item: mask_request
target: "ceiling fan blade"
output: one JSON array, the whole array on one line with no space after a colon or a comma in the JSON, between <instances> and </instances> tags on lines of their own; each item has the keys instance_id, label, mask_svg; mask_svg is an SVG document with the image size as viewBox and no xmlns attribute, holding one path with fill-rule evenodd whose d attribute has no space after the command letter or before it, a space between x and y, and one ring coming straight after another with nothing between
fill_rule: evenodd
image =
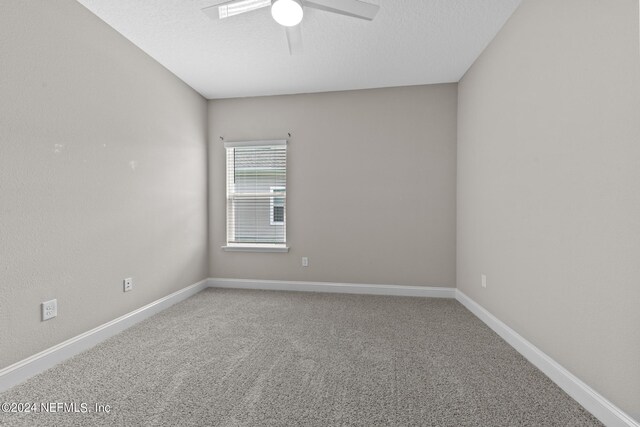
<instances>
[{"instance_id":1,"label":"ceiling fan blade","mask_svg":"<svg viewBox=\"0 0 640 427\"><path fill-rule=\"evenodd\" d=\"M290 27L285 27L287 39L290 55L294 55L302 53L303 48L302 37L302 33L301 24Z\"/></svg>"},{"instance_id":2,"label":"ceiling fan blade","mask_svg":"<svg viewBox=\"0 0 640 427\"><path fill-rule=\"evenodd\" d=\"M203 8L202 11L212 19L222 19L248 12L269 6L271 6L271 0L232 0L219 4Z\"/></svg>"},{"instance_id":3,"label":"ceiling fan blade","mask_svg":"<svg viewBox=\"0 0 640 427\"><path fill-rule=\"evenodd\" d=\"M377 5L358 0L304 0L304 6L317 9L353 17L368 20L373 20L377 13L380 7Z\"/></svg>"}]
</instances>

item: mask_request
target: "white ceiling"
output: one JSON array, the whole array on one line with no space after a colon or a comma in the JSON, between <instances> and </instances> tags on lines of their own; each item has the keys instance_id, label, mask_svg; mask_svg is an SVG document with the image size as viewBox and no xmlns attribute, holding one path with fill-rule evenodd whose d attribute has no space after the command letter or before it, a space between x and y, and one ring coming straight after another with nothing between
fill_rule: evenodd
<instances>
[{"instance_id":1,"label":"white ceiling","mask_svg":"<svg viewBox=\"0 0 640 427\"><path fill-rule=\"evenodd\" d=\"M304 49L300 55L289 55L284 29L271 18L268 8L218 21L210 20L200 8L222 2L218 0L77 0L205 97L220 98L300 93L455 82L460 79L518 6L522 0L366 0L380 5L380 11L372 22L306 8L302 26Z\"/></svg>"}]
</instances>

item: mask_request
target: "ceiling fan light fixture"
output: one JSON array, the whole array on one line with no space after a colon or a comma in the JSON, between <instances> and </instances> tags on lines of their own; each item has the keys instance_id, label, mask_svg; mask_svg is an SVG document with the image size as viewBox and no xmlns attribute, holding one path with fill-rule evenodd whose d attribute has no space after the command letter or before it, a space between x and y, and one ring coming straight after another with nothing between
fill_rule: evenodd
<instances>
[{"instance_id":1,"label":"ceiling fan light fixture","mask_svg":"<svg viewBox=\"0 0 640 427\"><path fill-rule=\"evenodd\" d=\"M291 27L299 24L303 17L303 11L301 3L299 0L275 0L272 5L271 10L272 16L277 23L287 27Z\"/></svg>"}]
</instances>

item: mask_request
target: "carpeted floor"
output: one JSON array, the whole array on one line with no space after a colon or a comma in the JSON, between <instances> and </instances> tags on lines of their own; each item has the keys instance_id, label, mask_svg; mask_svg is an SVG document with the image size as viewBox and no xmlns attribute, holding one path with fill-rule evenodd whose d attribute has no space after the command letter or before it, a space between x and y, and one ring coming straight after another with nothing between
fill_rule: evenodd
<instances>
[{"instance_id":1,"label":"carpeted floor","mask_svg":"<svg viewBox=\"0 0 640 427\"><path fill-rule=\"evenodd\" d=\"M601 424L455 300L334 294L208 289L1 395L0 402L75 402L80 411L85 402L90 413L0 414L0 424L32 426L116 425L245 426L322 426L345 425L376 426L592 426ZM110 413L93 413L95 403L111 406Z\"/></svg>"}]
</instances>

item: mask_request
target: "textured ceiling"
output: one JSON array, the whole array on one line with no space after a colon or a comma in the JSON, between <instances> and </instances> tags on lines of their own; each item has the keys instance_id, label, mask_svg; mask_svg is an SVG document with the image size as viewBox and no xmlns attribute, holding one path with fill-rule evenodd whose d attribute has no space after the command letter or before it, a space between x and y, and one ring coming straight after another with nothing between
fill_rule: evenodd
<instances>
[{"instance_id":1,"label":"textured ceiling","mask_svg":"<svg viewBox=\"0 0 640 427\"><path fill-rule=\"evenodd\" d=\"M204 96L208 98L220 98L329 91L451 82L458 81L519 5L522 0L367 0L380 5L380 12L371 22L306 8L302 25L304 49L300 55L289 56L284 29L272 19L268 8L222 20L211 20L200 9L221 2L214 0L77 0Z\"/></svg>"}]
</instances>

